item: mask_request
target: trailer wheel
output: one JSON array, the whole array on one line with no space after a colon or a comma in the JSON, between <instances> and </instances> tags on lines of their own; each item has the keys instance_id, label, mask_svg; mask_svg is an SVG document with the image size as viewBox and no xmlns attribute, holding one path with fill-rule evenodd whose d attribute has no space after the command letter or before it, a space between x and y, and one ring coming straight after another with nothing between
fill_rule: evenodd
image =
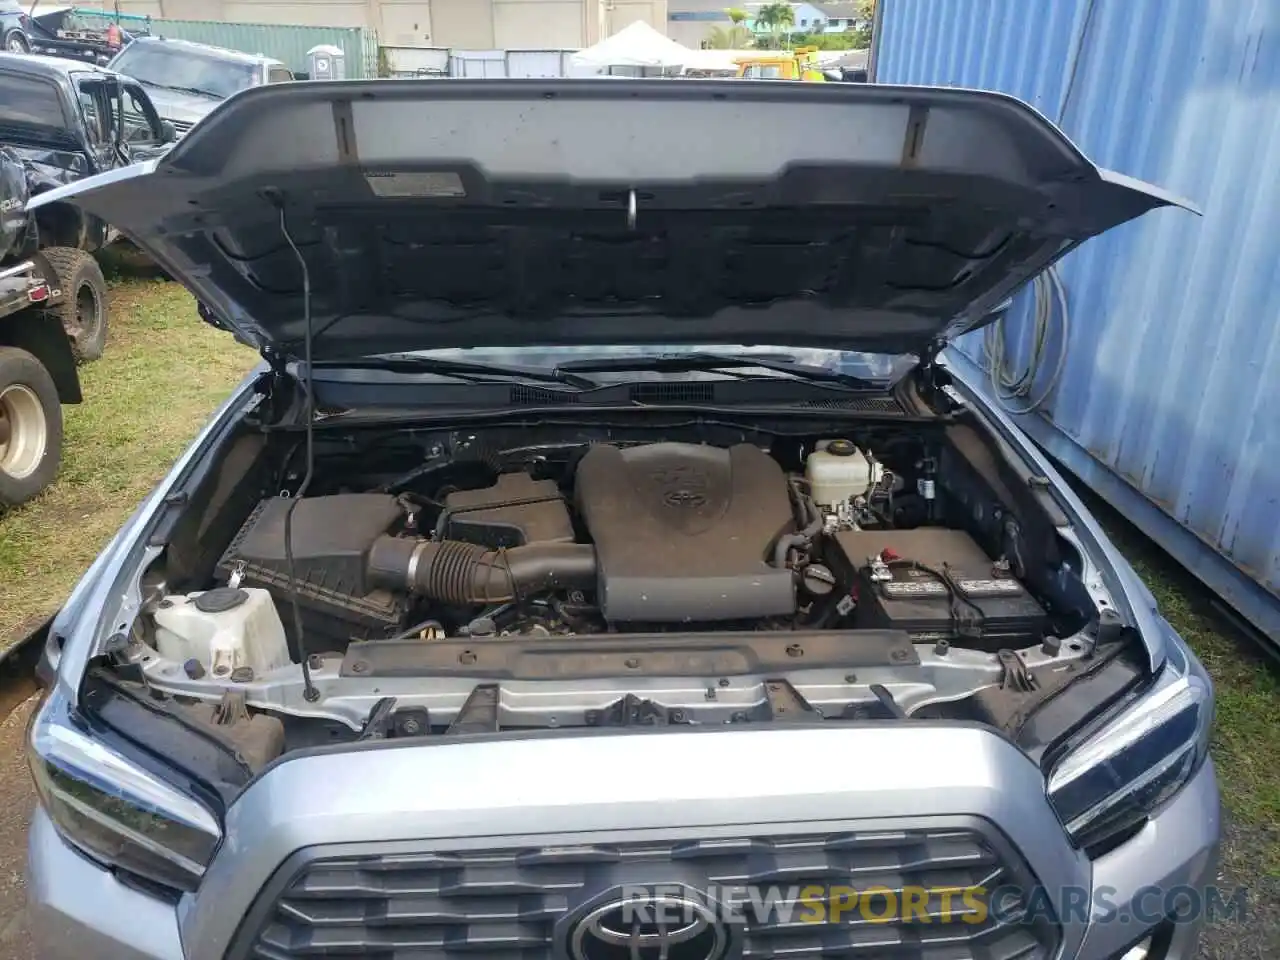
<instances>
[{"instance_id":1,"label":"trailer wheel","mask_svg":"<svg viewBox=\"0 0 1280 960\"><path fill-rule=\"evenodd\" d=\"M63 433L62 412L56 388L47 370L32 354L15 347L0 347L0 508L15 506L32 499L53 480L59 470Z\"/></svg>"},{"instance_id":2,"label":"trailer wheel","mask_svg":"<svg viewBox=\"0 0 1280 960\"><path fill-rule=\"evenodd\" d=\"M42 251L44 256L57 275L59 287L62 291L62 299L52 310L59 318L71 341L73 352L78 362L85 363L99 359L104 353L107 336L108 293L104 276L96 260L86 252L75 248L53 247Z\"/></svg>"}]
</instances>

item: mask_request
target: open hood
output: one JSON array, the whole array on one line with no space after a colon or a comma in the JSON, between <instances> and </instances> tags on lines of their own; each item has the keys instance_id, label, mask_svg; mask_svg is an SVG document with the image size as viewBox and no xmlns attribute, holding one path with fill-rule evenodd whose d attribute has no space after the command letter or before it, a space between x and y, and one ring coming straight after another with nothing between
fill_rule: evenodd
<instances>
[{"instance_id":1,"label":"open hood","mask_svg":"<svg viewBox=\"0 0 1280 960\"><path fill-rule=\"evenodd\" d=\"M1153 187L1094 167L1042 114L1006 95L953 89L775 82L581 79L552 81L356 81L270 85L243 92L223 103L162 158L44 193L33 205L69 200L118 228L197 295L206 318L269 354L298 356L304 339L304 281L310 284L315 357L330 359L393 351L475 346L737 343L923 353L932 342L976 327L1012 292L1082 241L1157 207L1186 204Z\"/></svg>"}]
</instances>

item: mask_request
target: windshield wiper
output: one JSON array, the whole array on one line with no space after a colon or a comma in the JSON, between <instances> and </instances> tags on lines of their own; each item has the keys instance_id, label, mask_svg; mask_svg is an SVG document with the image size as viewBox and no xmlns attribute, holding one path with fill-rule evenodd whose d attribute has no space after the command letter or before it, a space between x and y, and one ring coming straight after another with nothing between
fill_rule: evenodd
<instances>
[{"instance_id":1,"label":"windshield wiper","mask_svg":"<svg viewBox=\"0 0 1280 960\"><path fill-rule=\"evenodd\" d=\"M432 373L472 382L482 382L494 379L511 379L545 383L558 383L584 390L594 389L599 384L587 377L556 369L551 370L502 365L471 361L462 361L412 355L388 355L384 357L349 360L316 361L312 365L317 368L337 368L383 370L412 373L419 372Z\"/></svg>"},{"instance_id":2,"label":"windshield wiper","mask_svg":"<svg viewBox=\"0 0 1280 960\"><path fill-rule=\"evenodd\" d=\"M145 85L175 92L181 92L216 99L227 99L215 92L199 88L167 84L153 81L146 81Z\"/></svg>"},{"instance_id":3,"label":"windshield wiper","mask_svg":"<svg viewBox=\"0 0 1280 960\"><path fill-rule=\"evenodd\" d=\"M754 368L773 371L813 382L830 383L861 390L884 390L885 384L813 365L800 363L785 354L746 354L686 353L682 354L660 354L620 357L609 357L568 361L558 365L553 372L605 372L656 371L663 372L728 370Z\"/></svg>"}]
</instances>

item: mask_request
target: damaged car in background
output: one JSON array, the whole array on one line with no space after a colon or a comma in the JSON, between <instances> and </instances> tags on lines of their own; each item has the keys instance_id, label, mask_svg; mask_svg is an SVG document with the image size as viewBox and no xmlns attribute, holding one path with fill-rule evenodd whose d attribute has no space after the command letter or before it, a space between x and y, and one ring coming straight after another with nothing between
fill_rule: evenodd
<instances>
[{"instance_id":1,"label":"damaged car in background","mask_svg":"<svg viewBox=\"0 0 1280 960\"><path fill-rule=\"evenodd\" d=\"M1213 882L1219 795L1206 751L1213 699L1208 677L1138 579L1044 457L945 363L945 346L1083 240L1177 200L1094 166L1037 112L1000 94L856 85L457 81L322 84L247 91L219 108L165 157L36 199L75 204L119 228L197 296L203 319L261 350L265 363L230 399L85 576L43 639L47 694L30 731L30 761L41 799L30 839L33 922L46 957L296 957L337 951L374 957L613 956L600 921L626 885L675 882L706 917L722 884L867 882L905 889L1106 889L1122 904L1151 886ZM1136 912L1108 922L1051 907L957 916L928 901L925 922L790 924L759 914L672 954L679 960L758 956L1189 958L1199 925ZM774 136L757 138L746 114L767 119Z\"/></svg>"}]
</instances>

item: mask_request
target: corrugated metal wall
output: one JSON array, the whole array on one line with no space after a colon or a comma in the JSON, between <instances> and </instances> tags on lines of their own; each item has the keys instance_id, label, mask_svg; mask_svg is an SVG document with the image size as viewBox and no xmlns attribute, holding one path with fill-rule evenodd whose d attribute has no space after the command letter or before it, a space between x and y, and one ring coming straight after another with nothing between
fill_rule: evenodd
<instances>
[{"instance_id":1,"label":"corrugated metal wall","mask_svg":"<svg viewBox=\"0 0 1280 960\"><path fill-rule=\"evenodd\" d=\"M308 71L306 52L317 45L330 44L340 48L345 52L346 77L356 79L377 76L377 40L374 32L363 28L319 27L189 20L152 19L150 28L153 35L189 40L272 57L283 62L293 71Z\"/></svg>"},{"instance_id":2,"label":"corrugated metal wall","mask_svg":"<svg viewBox=\"0 0 1280 960\"><path fill-rule=\"evenodd\" d=\"M1060 273L1067 289L1070 325L1061 377L1041 414L1022 417L1027 430L1269 636L1280 640L1280 242L1280 5L1267 0L880 0L875 80L888 83L926 83L997 89L1021 97L1055 120L1098 164L1157 183L1202 207L1203 219L1175 210L1159 211L1086 245L1063 262ZM1008 326L1014 360L1025 360L1032 296L1026 294ZM983 352L975 334L964 345L965 355L981 364ZM1036 388L1046 386L1056 361L1050 356Z\"/></svg>"}]
</instances>

